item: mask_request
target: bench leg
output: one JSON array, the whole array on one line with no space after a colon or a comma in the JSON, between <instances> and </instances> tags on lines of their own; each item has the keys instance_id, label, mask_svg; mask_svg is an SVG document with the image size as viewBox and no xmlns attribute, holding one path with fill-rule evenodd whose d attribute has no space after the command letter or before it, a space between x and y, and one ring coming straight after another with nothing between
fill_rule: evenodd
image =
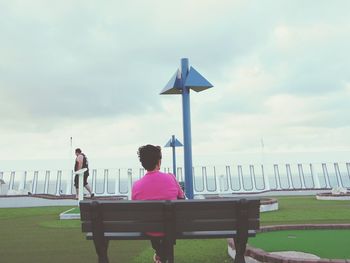
<instances>
[{"instance_id":1,"label":"bench leg","mask_svg":"<svg viewBox=\"0 0 350 263\"><path fill-rule=\"evenodd\" d=\"M170 241L167 245L167 263L174 263L174 244L171 242Z\"/></svg>"},{"instance_id":2,"label":"bench leg","mask_svg":"<svg viewBox=\"0 0 350 263\"><path fill-rule=\"evenodd\" d=\"M99 242L98 241L94 239L94 242L96 251L98 258L98 263L109 263L108 254L108 240L103 240Z\"/></svg>"},{"instance_id":3,"label":"bench leg","mask_svg":"<svg viewBox=\"0 0 350 263\"><path fill-rule=\"evenodd\" d=\"M244 255L246 250L246 246L248 238L242 237L236 236L238 237L234 237L234 241L236 254L235 256L234 263L245 263L245 260Z\"/></svg>"}]
</instances>

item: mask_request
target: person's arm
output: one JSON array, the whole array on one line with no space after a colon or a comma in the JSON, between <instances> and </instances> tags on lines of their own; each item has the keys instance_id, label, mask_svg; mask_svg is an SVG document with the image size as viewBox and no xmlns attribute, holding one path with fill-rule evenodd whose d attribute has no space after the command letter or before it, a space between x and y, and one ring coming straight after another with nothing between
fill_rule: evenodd
<instances>
[{"instance_id":1,"label":"person's arm","mask_svg":"<svg viewBox=\"0 0 350 263\"><path fill-rule=\"evenodd\" d=\"M177 199L185 199L185 195L179 183L176 178L172 173L171 175L173 176L174 180L176 183L178 190Z\"/></svg>"},{"instance_id":2,"label":"person's arm","mask_svg":"<svg viewBox=\"0 0 350 263\"><path fill-rule=\"evenodd\" d=\"M76 161L78 163L77 167L77 171L81 169L82 169L83 163L83 154L82 156L81 154L77 156Z\"/></svg>"},{"instance_id":3,"label":"person's arm","mask_svg":"<svg viewBox=\"0 0 350 263\"><path fill-rule=\"evenodd\" d=\"M136 200L135 189L134 188L134 184L132 187L131 196L131 200Z\"/></svg>"},{"instance_id":4,"label":"person's arm","mask_svg":"<svg viewBox=\"0 0 350 263\"><path fill-rule=\"evenodd\" d=\"M138 185L138 181L137 181L133 183L131 191L131 200L137 200Z\"/></svg>"},{"instance_id":5,"label":"person's arm","mask_svg":"<svg viewBox=\"0 0 350 263\"><path fill-rule=\"evenodd\" d=\"M179 191L178 195L178 199L185 199L185 195L178 182Z\"/></svg>"}]
</instances>

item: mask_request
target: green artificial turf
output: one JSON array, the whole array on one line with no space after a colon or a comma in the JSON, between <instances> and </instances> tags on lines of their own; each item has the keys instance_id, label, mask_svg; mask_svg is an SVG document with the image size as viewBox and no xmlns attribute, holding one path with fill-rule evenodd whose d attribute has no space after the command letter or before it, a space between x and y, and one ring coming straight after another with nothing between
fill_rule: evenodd
<instances>
[{"instance_id":1,"label":"green artificial turf","mask_svg":"<svg viewBox=\"0 0 350 263\"><path fill-rule=\"evenodd\" d=\"M249 243L251 246L260 248L268 252L287 251L297 251L314 254L322 258L345 259L350 259L350 253L349 247L350 241L350 228L345 230L294 230L276 231L260 233L254 238L249 239Z\"/></svg>"},{"instance_id":2,"label":"green artificial turf","mask_svg":"<svg viewBox=\"0 0 350 263\"><path fill-rule=\"evenodd\" d=\"M0 262L22 263L33 262L47 262L52 263L73 262L96 263L97 259L93 242L85 239L85 235L81 231L81 225L80 220L59 220L59 214L74 207L40 207L36 208L0 208ZM350 223L350 201L318 201L312 195L308 197L278 197L279 205L279 211L261 213L261 225L283 224L330 223ZM188 263L197 262L233 262L227 254L227 244L225 239L219 240L178 240L175 249L175 258L178 263L184 262ZM111 241L109 245L109 252L110 262L129 262L133 263L152 262L153 252L148 241ZM335 248L339 247L335 241L328 245ZM327 258L338 257L332 254L321 256ZM342 252L334 252L337 256ZM326 248L325 252L330 251ZM249 240L258 239L258 237Z\"/></svg>"},{"instance_id":3,"label":"green artificial turf","mask_svg":"<svg viewBox=\"0 0 350 263\"><path fill-rule=\"evenodd\" d=\"M279 209L275 211L260 213L262 225L297 224L313 224L336 223L350 223L350 201L332 201L318 200L313 196L295 196L291 197L277 197Z\"/></svg>"},{"instance_id":4,"label":"green artificial turf","mask_svg":"<svg viewBox=\"0 0 350 263\"><path fill-rule=\"evenodd\" d=\"M227 239L212 239L210 240L177 240L175 246L174 261L177 263L192 263L190 262L213 263L219 262L222 263L233 262L232 258L228 255L227 250ZM131 263L137 263L152 262L152 259L154 252L149 244L149 247L131 261Z\"/></svg>"},{"instance_id":5,"label":"green artificial turf","mask_svg":"<svg viewBox=\"0 0 350 263\"><path fill-rule=\"evenodd\" d=\"M22 263L35 262L45 263L47 262L52 263L73 262L96 263L97 259L93 242L85 240L85 236L81 231L81 225L79 220L59 220L59 214L71 208L72 207L42 207L38 208L4 208L0 209L0 252L1 257L0 262ZM143 249L148 248L148 241L115 241L110 244L109 254L111 258L111 262L130 262L130 258L140 253Z\"/></svg>"}]
</instances>

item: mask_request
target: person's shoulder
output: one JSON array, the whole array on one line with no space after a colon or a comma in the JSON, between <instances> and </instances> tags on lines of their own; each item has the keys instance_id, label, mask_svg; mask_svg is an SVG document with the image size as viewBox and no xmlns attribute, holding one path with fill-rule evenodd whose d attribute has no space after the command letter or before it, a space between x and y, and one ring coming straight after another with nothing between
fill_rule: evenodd
<instances>
[{"instance_id":1,"label":"person's shoulder","mask_svg":"<svg viewBox=\"0 0 350 263\"><path fill-rule=\"evenodd\" d=\"M171 173L167 173L167 175L175 178L175 175Z\"/></svg>"},{"instance_id":2,"label":"person's shoulder","mask_svg":"<svg viewBox=\"0 0 350 263\"><path fill-rule=\"evenodd\" d=\"M175 176L171 173L167 173L159 171L158 170L158 174L164 176L168 176L169 178L169 176L173 177Z\"/></svg>"},{"instance_id":3,"label":"person's shoulder","mask_svg":"<svg viewBox=\"0 0 350 263\"><path fill-rule=\"evenodd\" d=\"M138 185L142 182L142 178L139 179L133 182L133 185L134 187Z\"/></svg>"},{"instance_id":4,"label":"person's shoulder","mask_svg":"<svg viewBox=\"0 0 350 263\"><path fill-rule=\"evenodd\" d=\"M164 177L168 178L173 181L177 181L177 180L174 174L170 173L162 173Z\"/></svg>"}]
</instances>

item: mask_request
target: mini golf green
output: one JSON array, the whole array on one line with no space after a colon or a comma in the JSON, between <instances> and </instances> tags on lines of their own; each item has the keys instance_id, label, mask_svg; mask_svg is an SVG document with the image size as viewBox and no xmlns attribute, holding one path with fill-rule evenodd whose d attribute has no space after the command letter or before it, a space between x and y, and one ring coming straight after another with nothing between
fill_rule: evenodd
<instances>
[{"instance_id":1,"label":"mini golf green","mask_svg":"<svg viewBox=\"0 0 350 263\"><path fill-rule=\"evenodd\" d=\"M290 251L297 251L314 254L321 258L350 259L350 253L349 247L350 241L350 229L337 229L331 230L324 229L320 230L291 230L275 231L260 233L254 238L249 239L249 245L265 250L267 252Z\"/></svg>"}]
</instances>

